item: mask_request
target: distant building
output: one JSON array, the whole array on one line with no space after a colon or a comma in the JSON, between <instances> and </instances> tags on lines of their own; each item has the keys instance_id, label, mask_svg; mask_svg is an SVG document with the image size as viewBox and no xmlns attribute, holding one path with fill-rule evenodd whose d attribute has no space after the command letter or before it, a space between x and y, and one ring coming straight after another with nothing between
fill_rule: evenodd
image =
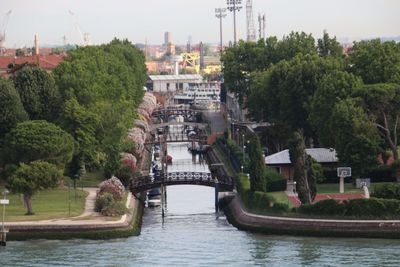
<instances>
[{"instance_id":1,"label":"distant building","mask_svg":"<svg viewBox=\"0 0 400 267\"><path fill-rule=\"evenodd\" d=\"M289 154L289 150L287 149L271 155L265 157L265 164L269 167L274 168L286 178L290 181L293 181L293 173L294 171L290 159ZM328 167L336 167L338 162L337 155L335 149L329 148L331 149L323 148L310 148L306 149L306 153L323 166Z\"/></svg>"},{"instance_id":2,"label":"distant building","mask_svg":"<svg viewBox=\"0 0 400 267\"><path fill-rule=\"evenodd\" d=\"M10 75L11 68L10 70L9 66L13 66L27 64L37 64L42 68L49 72L58 66L64 59L64 55L40 55L39 57L33 56L24 56L18 57L12 56L4 57L0 57L0 76L6 77Z\"/></svg>"},{"instance_id":3,"label":"distant building","mask_svg":"<svg viewBox=\"0 0 400 267\"><path fill-rule=\"evenodd\" d=\"M183 89L189 86L193 86L196 84L203 82L203 77L198 74L183 74L179 75L149 75L147 80L146 85L149 91L160 92L172 92Z\"/></svg>"},{"instance_id":4,"label":"distant building","mask_svg":"<svg viewBox=\"0 0 400 267\"><path fill-rule=\"evenodd\" d=\"M171 32L165 32L164 35L164 46L167 47L168 47L168 45L173 43L172 38L172 36Z\"/></svg>"}]
</instances>

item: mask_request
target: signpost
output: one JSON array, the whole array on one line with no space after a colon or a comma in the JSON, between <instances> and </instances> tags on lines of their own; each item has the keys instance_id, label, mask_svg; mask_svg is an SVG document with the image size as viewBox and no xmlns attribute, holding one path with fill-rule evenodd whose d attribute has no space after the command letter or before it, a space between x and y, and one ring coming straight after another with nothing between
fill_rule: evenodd
<instances>
[{"instance_id":1,"label":"signpost","mask_svg":"<svg viewBox=\"0 0 400 267\"><path fill-rule=\"evenodd\" d=\"M340 179L340 193L344 193L344 178L347 177L351 177L351 168L349 167L340 167L338 168L337 169L337 174Z\"/></svg>"}]
</instances>

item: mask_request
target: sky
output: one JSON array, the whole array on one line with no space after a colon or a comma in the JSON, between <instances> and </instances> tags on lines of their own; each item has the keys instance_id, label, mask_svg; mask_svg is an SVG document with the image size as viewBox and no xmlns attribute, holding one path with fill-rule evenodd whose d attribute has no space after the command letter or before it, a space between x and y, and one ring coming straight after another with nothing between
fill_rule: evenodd
<instances>
[{"instance_id":1,"label":"sky","mask_svg":"<svg viewBox=\"0 0 400 267\"><path fill-rule=\"evenodd\" d=\"M0 0L0 28L6 12L11 9L12 13L9 19L6 35L7 47L33 46L34 35L38 33L41 44L61 45L65 35L68 43L81 44L81 39L69 10L73 12L82 32L89 32L93 44L107 43L114 38L127 38L134 43L144 43L146 39L149 44L162 44L164 39L164 32L168 31L172 33L173 42L177 44L186 44L190 35L193 42L219 43L219 22L215 15L215 7L226 7L226 0L88 0ZM254 21L257 26L257 13L266 13L266 35L280 37L293 31L303 31L311 34L316 38L321 37L324 29L331 35L337 36L339 41L350 41L378 37L387 37L400 36L400 0L253 0ZM245 0L242 0L243 9L237 14L237 34L240 39L246 39L246 19ZM224 44L233 39L233 14L229 12L223 22L223 32Z\"/></svg>"}]
</instances>

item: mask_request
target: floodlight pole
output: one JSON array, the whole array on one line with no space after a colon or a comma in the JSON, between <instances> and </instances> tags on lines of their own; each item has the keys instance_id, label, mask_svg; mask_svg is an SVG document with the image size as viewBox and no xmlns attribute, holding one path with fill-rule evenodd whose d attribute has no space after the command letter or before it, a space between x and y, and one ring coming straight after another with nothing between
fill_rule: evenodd
<instances>
[{"instance_id":1,"label":"floodlight pole","mask_svg":"<svg viewBox=\"0 0 400 267\"><path fill-rule=\"evenodd\" d=\"M220 54L222 54L223 48L223 43L222 26L222 19L226 17L226 9L224 8L216 8L215 10L215 14L218 19L219 19L220 23Z\"/></svg>"},{"instance_id":2,"label":"floodlight pole","mask_svg":"<svg viewBox=\"0 0 400 267\"><path fill-rule=\"evenodd\" d=\"M241 0L227 0L228 9L227 7L227 9L231 12L233 12L234 22L234 44L235 46L237 42L236 33L236 11L240 12L239 11L241 10L242 6L240 6L241 4Z\"/></svg>"}]
</instances>

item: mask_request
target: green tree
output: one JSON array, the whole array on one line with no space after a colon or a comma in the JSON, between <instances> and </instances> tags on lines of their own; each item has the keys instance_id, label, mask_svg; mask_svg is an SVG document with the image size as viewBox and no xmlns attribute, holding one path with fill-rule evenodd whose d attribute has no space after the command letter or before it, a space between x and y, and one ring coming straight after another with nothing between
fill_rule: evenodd
<instances>
[{"instance_id":1,"label":"green tree","mask_svg":"<svg viewBox=\"0 0 400 267\"><path fill-rule=\"evenodd\" d=\"M7 187L10 188L13 193L19 193L23 194L24 203L27 209L26 215L32 215L33 213L31 201L32 196L37 192L44 189L53 188L57 186L59 182L62 178L62 172L54 165L44 161L34 161L29 164L22 163L16 171L7 181L8 184Z\"/></svg>"},{"instance_id":2,"label":"green tree","mask_svg":"<svg viewBox=\"0 0 400 267\"><path fill-rule=\"evenodd\" d=\"M387 145L392 152L394 159L398 160L398 142L399 132L398 132L400 120L400 84L373 84L371 85L366 85L355 92L355 96L362 98L364 103L364 108L369 117L378 129L380 134L385 140Z\"/></svg>"},{"instance_id":3,"label":"green tree","mask_svg":"<svg viewBox=\"0 0 400 267\"><path fill-rule=\"evenodd\" d=\"M43 119L50 121L54 121L59 112L60 102L60 95L58 89L55 84L54 78L43 69L36 67L25 66L14 74L11 78L20 96L24 108L28 114L30 119L34 120Z\"/></svg>"},{"instance_id":4,"label":"green tree","mask_svg":"<svg viewBox=\"0 0 400 267\"><path fill-rule=\"evenodd\" d=\"M299 54L289 61L283 60L272 67L267 71L257 74L251 84L251 93L249 97L248 107L250 115L257 114L258 118L262 116L264 120L274 124L280 124L286 126L290 132L300 129L304 130L305 137L310 138L316 137L310 124L309 117L311 102L313 96L318 87L319 82L323 76L335 70L339 70L343 69L343 61L329 57L323 58L316 55L306 55L304 56Z\"/></svg>"},{"instance_id":5,"label":"green tree","mask_svg":"<svg viewBox=\"0 0 400 267\"><path fill-rule=\"evenodd\" d=\"M29 119L23 107L18 93L12 83L12 82L1 77L0 78L0 140L4 138L5 134L7 134L17 123Z\"/></svg>"},{"instance_id":6,"label":"green tree","mask_svg":"<svg viewBox=\"0 0 400 267\"><path fill-rule=\"evenodd\" d=\"M19 123L8 133L5 139L4 152L3 156L6 162L17 164L21 162L26 163L37 160L41 160L56 164L56 165L63 166L71 160L74 147L74 142L72 137L66 132L54 124L44 121L38 120L40 121L27 121Z\"/></svg>"},{"instance_id":7,"label":"green tree","mask_svg":"<svg viewBox=\"0 0 400 267\"><path fill-rule=\"evenodd\" d=\"M328 33L324 30L323 37L323 38L318 39L317 48L318 52L320 56L324 57L328 56L339 57L343 56L342 48L338 42L337 43L336 37L330 38Z\"/></svg>"},{"instance_id":8,"label":"green tree","mask_svg":"<svg viewBox=\"0 0 400 267\"><path fill-rule=\"evenodd\" d=\"M110 44L99 46L83 47L69 52L67 59L54 70L56 82L60 89L64 105L60 124L74 137L79 145L69 172L76 172L78 164L89 166L104 167L104 162L107 162L107 173L114 172L118 169L119 163L120 146L126 136L128 128L132 127L132 123L136 115L136 108L144 96L143 86L146 78L146 70L143 53L128 41L114 39Z\"/></svg>"},{"instance_id":9,"label":"green tree","mask_svg":"<svg viewBox=\"0 0 400 267\"><path fill-rule=\"evenodd\" d=\"M316 194L316 180L318 173L316 173L316 167L312 168L313 162L311 157L306 153L305 148L303 135L298 132L294 132L293 137L289 141L289 152L290 160L294 169L294 180L296 181L296 185L299 199L303 204L307 204L312 203L315 198Z\"/></svg>"},{"instance_id":10,"label":"green tree","mask_svg":"<svg viewBox=\"0 0 400 267\"><path fill-rule=\"evenodd\" d=\"M248 152L250 160L249 164L250 184L250 191L266 191L267 186L266 181L264 174L266 169L262 151L259 139L256 134L251 134L249 139L248 148Z\"/></svg>"},{"instance_id":11,"label":"green tree","mask_svg":"<svg viewBox=\"0 0 400 267\"><path fill-rule=\"evenodd\" d=\"M350 71L355 74L362 77L365 84L385 83L400 83L400 46L393 41L389 42L383 42L379 39L376 39L368 41L355 42L353 47L349 55Z\"/></svg>"},{"instance_id":12,"label":"green tree","mask_svg":"<svg viewBox=\"0 0 400 267\"><path fill-rule=\"evenodd\" d=\"M351 96L356 89L362 87L362 82L360 78L341 70L334 70L327 74L323 75L319 82L317 84L315 93L312 96L309 119L313 128L317 135L321 144L326 147L332 147L334 143L335 130L332 126L331 121L332 111L336 103Z\"/></svg>"},{"instance_id":13,"label":"green tree","mask_svg":"<svg viewBox=\"0 0 400 267\"><path fill-rule=\"evenodd\" d=\"M375 125L368 117L362 108L362 104L360 99L347 98L338 102L335 106L332 112L332 129L336 129L333 133L334 139L334 144L340 163L344 165L352 168L353 177L359 177L366 174L371 169L377 165L376 157L380 150L381 139Z\"/></svg>"}]
</instances>

